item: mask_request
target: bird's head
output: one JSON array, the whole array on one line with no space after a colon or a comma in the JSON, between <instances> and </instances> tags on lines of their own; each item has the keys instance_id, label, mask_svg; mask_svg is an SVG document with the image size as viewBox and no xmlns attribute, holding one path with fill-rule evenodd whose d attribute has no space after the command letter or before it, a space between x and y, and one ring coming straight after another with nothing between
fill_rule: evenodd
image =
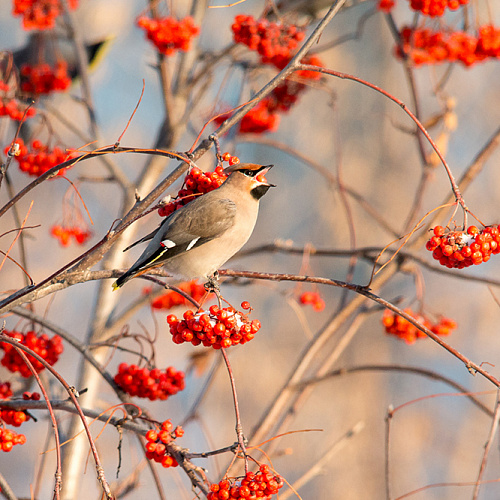
<instances>
[{"instance_id":1,"label":"bird's head","mask_svg":"<svg viewBox=\"0 0 500 500\"><path fill-rule=\"evenodd\" d=\"M275 187L275 185L268 182L264 175L274 166L272 165L263 166L263 165L248 163L242 163L230 166L225 169L224 172L229 175L227 181L239 188L251 194L254 199L259 200L271 187Z\"/></svg>"}]
</instances>

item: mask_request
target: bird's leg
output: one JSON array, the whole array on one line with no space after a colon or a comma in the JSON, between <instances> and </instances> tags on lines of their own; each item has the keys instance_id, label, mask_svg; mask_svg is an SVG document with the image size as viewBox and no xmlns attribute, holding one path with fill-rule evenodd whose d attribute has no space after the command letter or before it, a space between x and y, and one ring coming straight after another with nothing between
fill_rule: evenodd
<instances>
[{"instance_id":1,"label":"bird's leg","mask_svg":"<svg viewBox=\"0 0 500 500\"><path fill-rule=\"evenodd\" d=\"M220 294L220 285L218 280L219 276L218 272L216 270L213 275L208 277L208 281L204 284L205 289L209 292L215 293L218 297Z\"/></svg>"}]
</instances>

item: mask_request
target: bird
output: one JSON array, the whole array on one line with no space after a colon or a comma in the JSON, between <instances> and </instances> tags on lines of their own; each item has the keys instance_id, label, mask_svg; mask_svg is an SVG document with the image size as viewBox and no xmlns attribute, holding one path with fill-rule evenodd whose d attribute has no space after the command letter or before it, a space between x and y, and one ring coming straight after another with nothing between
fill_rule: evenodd
<instances>
[{"instance_id":1,"label":"bird","mask_svg":"<svg viewBox=\"0 0 500 500\"><path fill-rule=\"evenodd\" d=\"M38 31L30 35L26 44L22 47L17 49L12 52L14 64L19 68L25 64L37 64L43 62L53 66L59 60L64 61L67 65L67 72L73 82L79 77L76 54L71 40L60 33L55 34L51 32ZM84 44L84 50L90 72L103 60L114 38L111 36Z\"/></svg>"},{"instance_id":2,"label":"bird","mask_svg":"<svg viewBox=\"0 0 500 500\"><path fill-rule=\"evenodd\" d=\"M205 278L213 289L217 289L217 270L228 260L241 249L251 236L257 219L260 200L274 184L268 183L264 176L273 165L262 165L250 163L239 163L228 167L224 171L229 176L220 187L197 198L175 211L164 220L157 229L123 250L125 251L140 243L151 240L149 244L134 264L112 284L113 290L118 289L129 280L146 272L152 268L161 266L174 277L190 280L196 278Z\"/></svg>"},{"instance_id":3,"label":"bird","mask_svg":"<svg viewBox=\"0 0 500 500\"><path fill-rule=\"evenodd\" d=\"M276 14L284 15L295 14L300 20L299 22L307 21L307 19L300 19L304 17L313 20L323 17L334 2L331 0L280 0L276 2L275 7L268 7L268 16L272 19L276 18ZM341 7L344 9L362 3L367 0L349 0Z\"/></svg>"}]
</instances>

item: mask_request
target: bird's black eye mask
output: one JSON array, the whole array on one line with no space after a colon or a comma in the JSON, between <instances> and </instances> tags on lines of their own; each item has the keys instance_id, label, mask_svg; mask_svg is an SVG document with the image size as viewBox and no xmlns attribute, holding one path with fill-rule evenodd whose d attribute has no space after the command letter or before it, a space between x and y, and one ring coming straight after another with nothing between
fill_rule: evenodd
<instances>
[{"instance_id":1,"label":"bird's black eye mask","mask_svg":"<svg viewBox=\"0 0 500 500\"><path fill-rule=\"evenodd\" d=\"M265 165L263 166L257 170L253 169L238 169L237 171L241 172L244 175L251 178L255 178L258 174L264 170L272 168L275 165Z\"/></svg>"},{"instance_id":2,"label":"bird's black eye mask","mask_svg":"<svg viewBox=\"0 0 500 500\"><path fill-rule=\"evenodd\" d=\"M249 177L254 177L255 174L256 176L256 172L255 170L247 169L239 169L241 170L237 170L246 176Z\"/></svg>"}]
</instances>

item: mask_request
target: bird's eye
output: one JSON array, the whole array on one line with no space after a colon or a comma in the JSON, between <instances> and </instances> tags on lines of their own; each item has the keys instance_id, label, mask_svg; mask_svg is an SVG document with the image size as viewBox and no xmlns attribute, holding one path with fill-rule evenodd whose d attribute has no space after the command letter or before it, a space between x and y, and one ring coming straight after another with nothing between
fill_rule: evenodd
<instances>
[{"instance_id":1,"label":"bird's eye","mask_svg":"<svg viewBox=\"0 0 500 500\"><path fill-rule=\"evenodd\" d=\"M244 174L244 175L249 177L253 177L255 172L253 170L249 169L240 169L239 171Z\"/></svg>"}]
</instances>

